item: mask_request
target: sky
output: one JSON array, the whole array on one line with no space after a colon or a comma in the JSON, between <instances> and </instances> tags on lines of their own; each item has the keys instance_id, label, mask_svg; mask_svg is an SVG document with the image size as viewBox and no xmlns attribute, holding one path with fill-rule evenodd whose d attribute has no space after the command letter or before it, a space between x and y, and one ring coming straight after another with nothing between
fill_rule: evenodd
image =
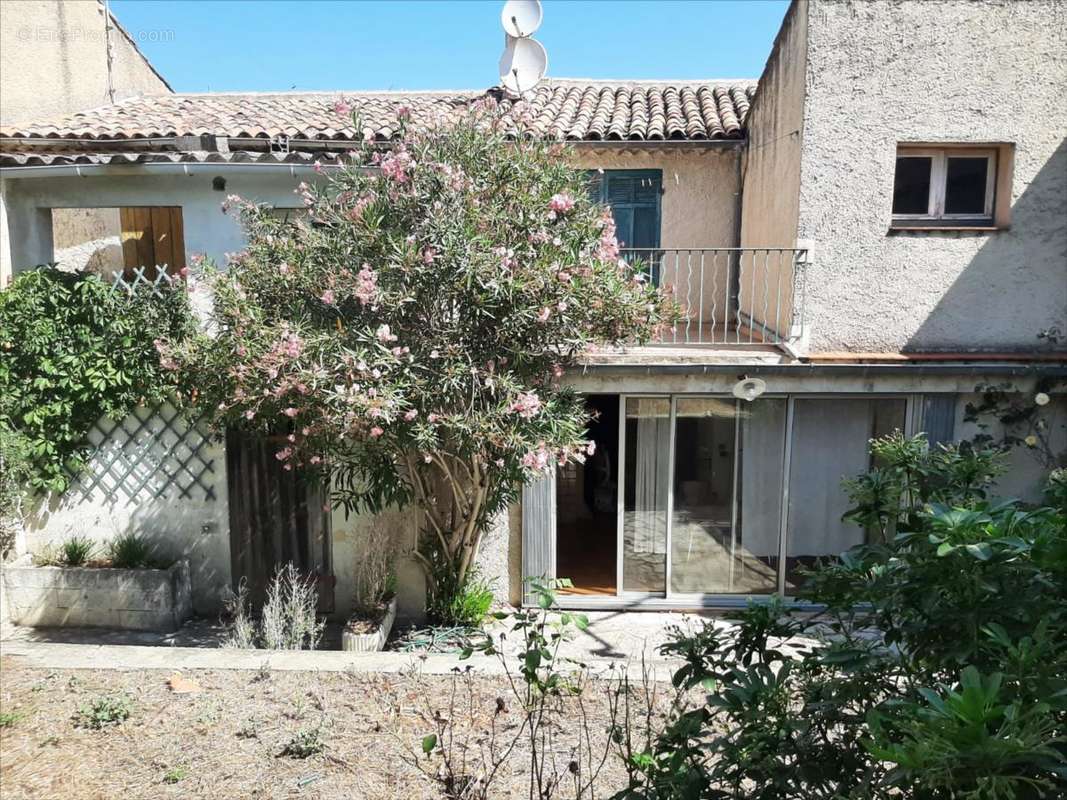
<instances>
[{"instance_id":1,"label":"sky","mask_svg":"<svg viewBox=\"0 0 1067 800\"><path fill-rule=\"evenodd\" d=\"M178 92L366 89L476 89L499 84L498 63L503 47L499 0L259 0L198 0L110 0L112 11L171 86ZM542 26L533 36L548 50L548 77L646 79L758 78L789 2L781 0L545 0Z\"/></svg>"}]
</instances>

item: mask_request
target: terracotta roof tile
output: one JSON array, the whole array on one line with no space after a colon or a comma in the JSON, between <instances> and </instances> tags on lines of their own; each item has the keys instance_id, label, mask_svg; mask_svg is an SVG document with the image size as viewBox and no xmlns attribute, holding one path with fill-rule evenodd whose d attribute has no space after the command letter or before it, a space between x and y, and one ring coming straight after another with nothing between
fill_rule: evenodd
<instances>
[{"instance_id":1,"label":"terracotta roof tile","mask_svg":"<svg viewBox=\"0 0 1067 800\"><path fill-rule=\"evenodd\" d=\"M139 97L36 124L0 127L0 137L106 140L210 135L235 138L276 138L282 136L299 139L345 141L357 137L349 117L334 112L333 102L343 95L359 112L364 123L363 133L381 141L393 137L396 107L410 106L414 123L458 115L472 103L487 96L499 98L497 89L486 92L195 94L174 94ZM754 82L665 84L547 80L525 100L500 100L509 119L536 134L562 140L631 140L740 138L749 103L755 91Z\"/></svg>"}]
</instances>

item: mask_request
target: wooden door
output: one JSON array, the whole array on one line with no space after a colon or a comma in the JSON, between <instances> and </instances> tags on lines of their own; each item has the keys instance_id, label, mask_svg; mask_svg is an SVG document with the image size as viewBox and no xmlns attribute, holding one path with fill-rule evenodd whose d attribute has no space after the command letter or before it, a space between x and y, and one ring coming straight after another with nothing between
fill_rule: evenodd
<instances>
[{"instance_id":1,"label":"wooden door","mask_svg":"<svg viewBox=\"0 0 1067 800\"><path fill-rule=\"evenodd\" d=\"M334 608L328 493L320 483L302 476L296 471L286 471L274 455L284 442L283 437L263 437L231 429L227 434L227 468L230 527L231 565L234 589L244 580L253 607L259 607L264 599L268 583L278 568L292 562L302 573L314 577L319 587L319 611L329 614Z\"/></svg>"},{"instance_id":2,"label":"wooden door","mask_svg":"<svg viewBox=\"0 0 1067 800\"><path fill-rule=\"evenodd\" d=\"M183 223L181 207L120 207L121 236L124 265L127 277L132 277L132 269L144 266L146 279L154 279L158 268L165 266L168 274L175 275L186 266Z\"/></svg>"}]
</instances>

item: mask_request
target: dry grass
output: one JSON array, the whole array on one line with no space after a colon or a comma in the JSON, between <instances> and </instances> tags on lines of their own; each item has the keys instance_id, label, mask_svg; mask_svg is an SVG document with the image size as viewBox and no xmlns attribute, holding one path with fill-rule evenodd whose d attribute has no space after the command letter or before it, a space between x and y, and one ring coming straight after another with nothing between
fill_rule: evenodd
<instances>
[{"instance_id":1,"label":"dry grass","mask_svg":"<svg viewBox=\"0 0 1067 800\"><path fill-rule=\"evenodd\" d=\"M422 736L432 731L432 713L446 711L455 678L448 676L226 671L196 671L183 674L203 687L201 692L177 695L167 687L168 674L160 671L60 670L30 669L6 659L0 666L0 709L18 716L13 726L0 728L0 783L4 800L19 798L211 798L341 798L362 800L440 798L438 788L411 763ZM71 720L78 708L100 696L122 694L132 701L129 720L98 731L75 727ZM500 696L511 702L504 678L484 677L473 679L475 719L491 721ZM585 697L595 747L604 745L609 718L606 682L593 682ZM526 797L525 754L520 746L509 760L493 797ZM598 782L597 797L605 797L624 785L625 776L618 758L610 756ZM578 714L567 714L555 740L564 764L579 733ZM302 759L282 754L293 742L323 741L325 750ZM518 714L510 709L500 727L518 725ZM669 699L664 691L656 703L661 710Z\"/></svg>"}]
</instances>

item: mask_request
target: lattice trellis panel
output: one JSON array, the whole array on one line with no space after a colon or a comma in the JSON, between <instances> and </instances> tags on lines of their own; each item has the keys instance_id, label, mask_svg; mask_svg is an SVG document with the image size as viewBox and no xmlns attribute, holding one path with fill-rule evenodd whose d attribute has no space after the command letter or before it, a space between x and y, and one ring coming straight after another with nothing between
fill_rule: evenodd
<instances>
[{"instance_id":1,"label":"lattice trellis panel","mask_svg":"<svg viewBox=\"0 0 1067 800\"><path fill-rule=\"evenodd\" d=\"M216 501L216 457L211 448L210 434L203 420L190 421L168 404L152 408L139 408L121 421L102 419L95 424L88 437L93 447L88 460L88 467L77 476L69 491L70 495L83 500L98 498L138 501L154 498L178 498L207 501Z\"/></svg>"},{"instance_id":2,"label":"lattice trellis panel","mask_svg":"<svg viewBox=\"0 0 1067 800\"><path fill-rule=\"evenodd\" d=\"M159 267L137 267L129 269L125 275L122 271L113 272L113 284L112 291L123 290L129 293L142 286L150 287L153 294L162 296L161 287L169 286L179 279L172 276L166 272L166 264ZM147 272L150 268L153 273L150 278Z\"/></svg>"}]
</instances>

